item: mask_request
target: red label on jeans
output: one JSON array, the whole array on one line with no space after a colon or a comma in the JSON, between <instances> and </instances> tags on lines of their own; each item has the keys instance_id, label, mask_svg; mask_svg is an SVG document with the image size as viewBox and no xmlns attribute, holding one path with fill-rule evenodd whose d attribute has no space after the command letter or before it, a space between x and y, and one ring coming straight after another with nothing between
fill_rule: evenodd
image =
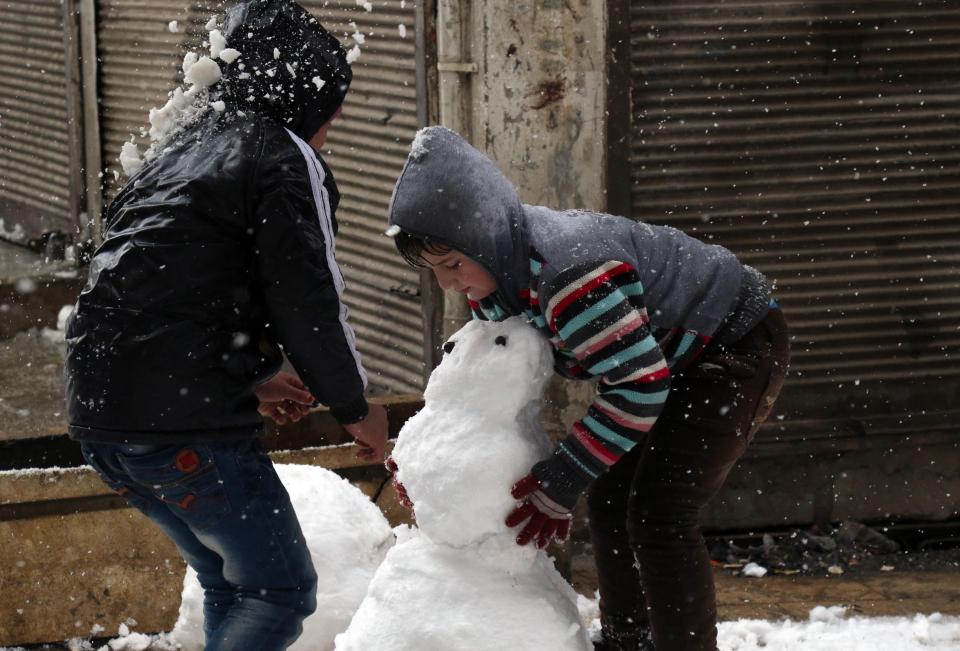
<instances>
[{"instance_id":1,"label":"red label on jeans","mask_svg":"<svg viewBox=\"0 0 960 651\"><path fill-rule=\"evenodd\" d=\"M194 471L199 466L200 460L198 454L193 450L188 448L180 451L175 458L175 467L182 472L187 473Z\"/></svg>"}]
</instances>

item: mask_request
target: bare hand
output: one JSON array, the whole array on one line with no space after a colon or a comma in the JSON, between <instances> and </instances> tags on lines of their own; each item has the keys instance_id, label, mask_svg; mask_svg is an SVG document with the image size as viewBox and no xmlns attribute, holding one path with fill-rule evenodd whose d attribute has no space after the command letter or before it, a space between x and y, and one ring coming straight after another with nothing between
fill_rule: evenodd
<instances>
[{"instance_id":1,"label":"bare hand","mask_svg":"<svg viewBox=\"0 0 960 651\"><path fill-rule=\"evenodd\" d=\"M262 416L270 418L280 425L284 424L288 421L297 422L308 413L314 403L315 399L300 379L294 375L285 371L280 371L269 380L256 387L255 393L260 402L258 411Z\"/></svg>"},{"instance_id":2,"label":"bare hand","mask_svg":"<svg viewBox=\"0 0 960 651\"><path fill-rule=\"evenodd\" d=\"M384 459L388 433L388 423L386 411L382 405L370 404L368 414L362 421L344 426L347 432L354 437L357 444L361 449L356 456L362 460L379 462Z\"/></svg>"}]
</instances>

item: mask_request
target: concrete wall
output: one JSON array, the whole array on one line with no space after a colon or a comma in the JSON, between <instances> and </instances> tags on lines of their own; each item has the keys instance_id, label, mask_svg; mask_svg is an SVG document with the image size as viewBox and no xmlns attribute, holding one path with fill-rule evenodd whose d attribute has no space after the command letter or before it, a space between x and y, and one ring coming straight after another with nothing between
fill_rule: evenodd
<instances>
[{"instance_id":1,"label":"concrete wall","mask_svg":"<svg viewBox=\"0 0 960 651\"><path fill-rule=\"evenodd\" d=\"M185 566L172 543L144 516L132 508L116 508L120 502L89 467L82 468L0 472L0 647L116 635L120 624L132 620L131 629L142 632L170 631L179 609ZM369 496L382 486L385 475L382 465L359 467L353 445L271 453L274 462L318 465L338 471ZM409 512L399 505L388 483L376 502L392 524L409 523Z\"/></svg>"},{"instance_id":2,"label":"concrete wall","mask_svg":"<svg viewBox=\"0 0 960 651\"><path fill-rule=\"evenodd\" d=\"M606 209L606 119L607 88L606 69L606 4L584 0L537 0L510 4L489 0L472 4L470 52L479 69L472 84L472 132L474 144L492 158L517 187L523 202L557 208ZM583 408L593 391L588 385L554 379L547 389L543 416L549 431L564 432L563 420L570 420L568 412Z\"/></svg>"},{"instance_id":3,"label":"concrete wall","mask_svg":"<svg viewBox=\"0 0 960 651\"><path fill-rule=\"evenodd\" d=\"M605 4L583 0L542 0L508 3L489 0L472 4L472 54L480 70L474 79L472 132L474 143L496 161L518 188L523 201L555 207L604 209L605 203L604 183L606 79L605 43L606 21Z\"/></svg>"},{"instance_id":4,"label":"concrete wall","mask_svg":"<svg viewBox=\"0 0 960 651\"><path fill-rule=\"evenodd\" d=\"M56 641L103 631L100 635L116 635L118 626L130 619L137 621L136 631L168 630L176 619L185 566L173 546L138 510L122 509L0 521L0 548L4 549L0 565L0 646ZM111 494L91 469L86 468L61 471L0 473L0 504L71 499Z\"/></svg>"}]
</instances>

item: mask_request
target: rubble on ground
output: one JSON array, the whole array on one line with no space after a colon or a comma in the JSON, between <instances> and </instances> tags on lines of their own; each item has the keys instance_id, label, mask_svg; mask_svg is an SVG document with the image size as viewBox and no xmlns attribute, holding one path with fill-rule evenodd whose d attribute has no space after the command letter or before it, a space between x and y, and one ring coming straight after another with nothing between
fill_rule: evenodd
<instances>
[{"instance_id":1,"label":"rubble on ground","mask_svg":"<svg viewBox=\"0 0 960 651\"><path fill-rule=\"evenodd\" d=\"M849 521L825 529L814 527L808 530L795 529L785 534L764 534L757 545L745 544L743 540L717 539L711 546L711 557L714 563L725 569L748 576L764 576L756 568L765 568L770 574L839 575L872 560L871 567L879 561L883 561L879 568L884 571L896 567L889 557L902 551L899 544L879 531L857 522Z\"/></svg>"}]
</instances>

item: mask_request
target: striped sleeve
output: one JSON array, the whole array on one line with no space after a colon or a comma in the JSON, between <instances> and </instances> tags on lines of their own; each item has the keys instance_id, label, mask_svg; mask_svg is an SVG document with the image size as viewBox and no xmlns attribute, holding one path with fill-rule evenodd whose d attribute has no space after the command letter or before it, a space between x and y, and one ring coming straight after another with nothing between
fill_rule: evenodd
<instances>
[{"instance_id":1,"label":"striped sleeve","mask_svg":"<svg viewBox=\"0 0 960 651\"><path fill-rule=\"evenodd\" d=\"M552 456L534 466L534 474L555 500L571 507L581 492L633 447L654 425L666 400L670 385L670 369L652 332L643 302L643 289L637 272L631 265L614 260L598 265L571 268L558 275L549 288L544 313L547 323L589 376L599 377L598 394L584 416L574 424L570 433L558 446Z\"/></svg>"}]
</instances>

